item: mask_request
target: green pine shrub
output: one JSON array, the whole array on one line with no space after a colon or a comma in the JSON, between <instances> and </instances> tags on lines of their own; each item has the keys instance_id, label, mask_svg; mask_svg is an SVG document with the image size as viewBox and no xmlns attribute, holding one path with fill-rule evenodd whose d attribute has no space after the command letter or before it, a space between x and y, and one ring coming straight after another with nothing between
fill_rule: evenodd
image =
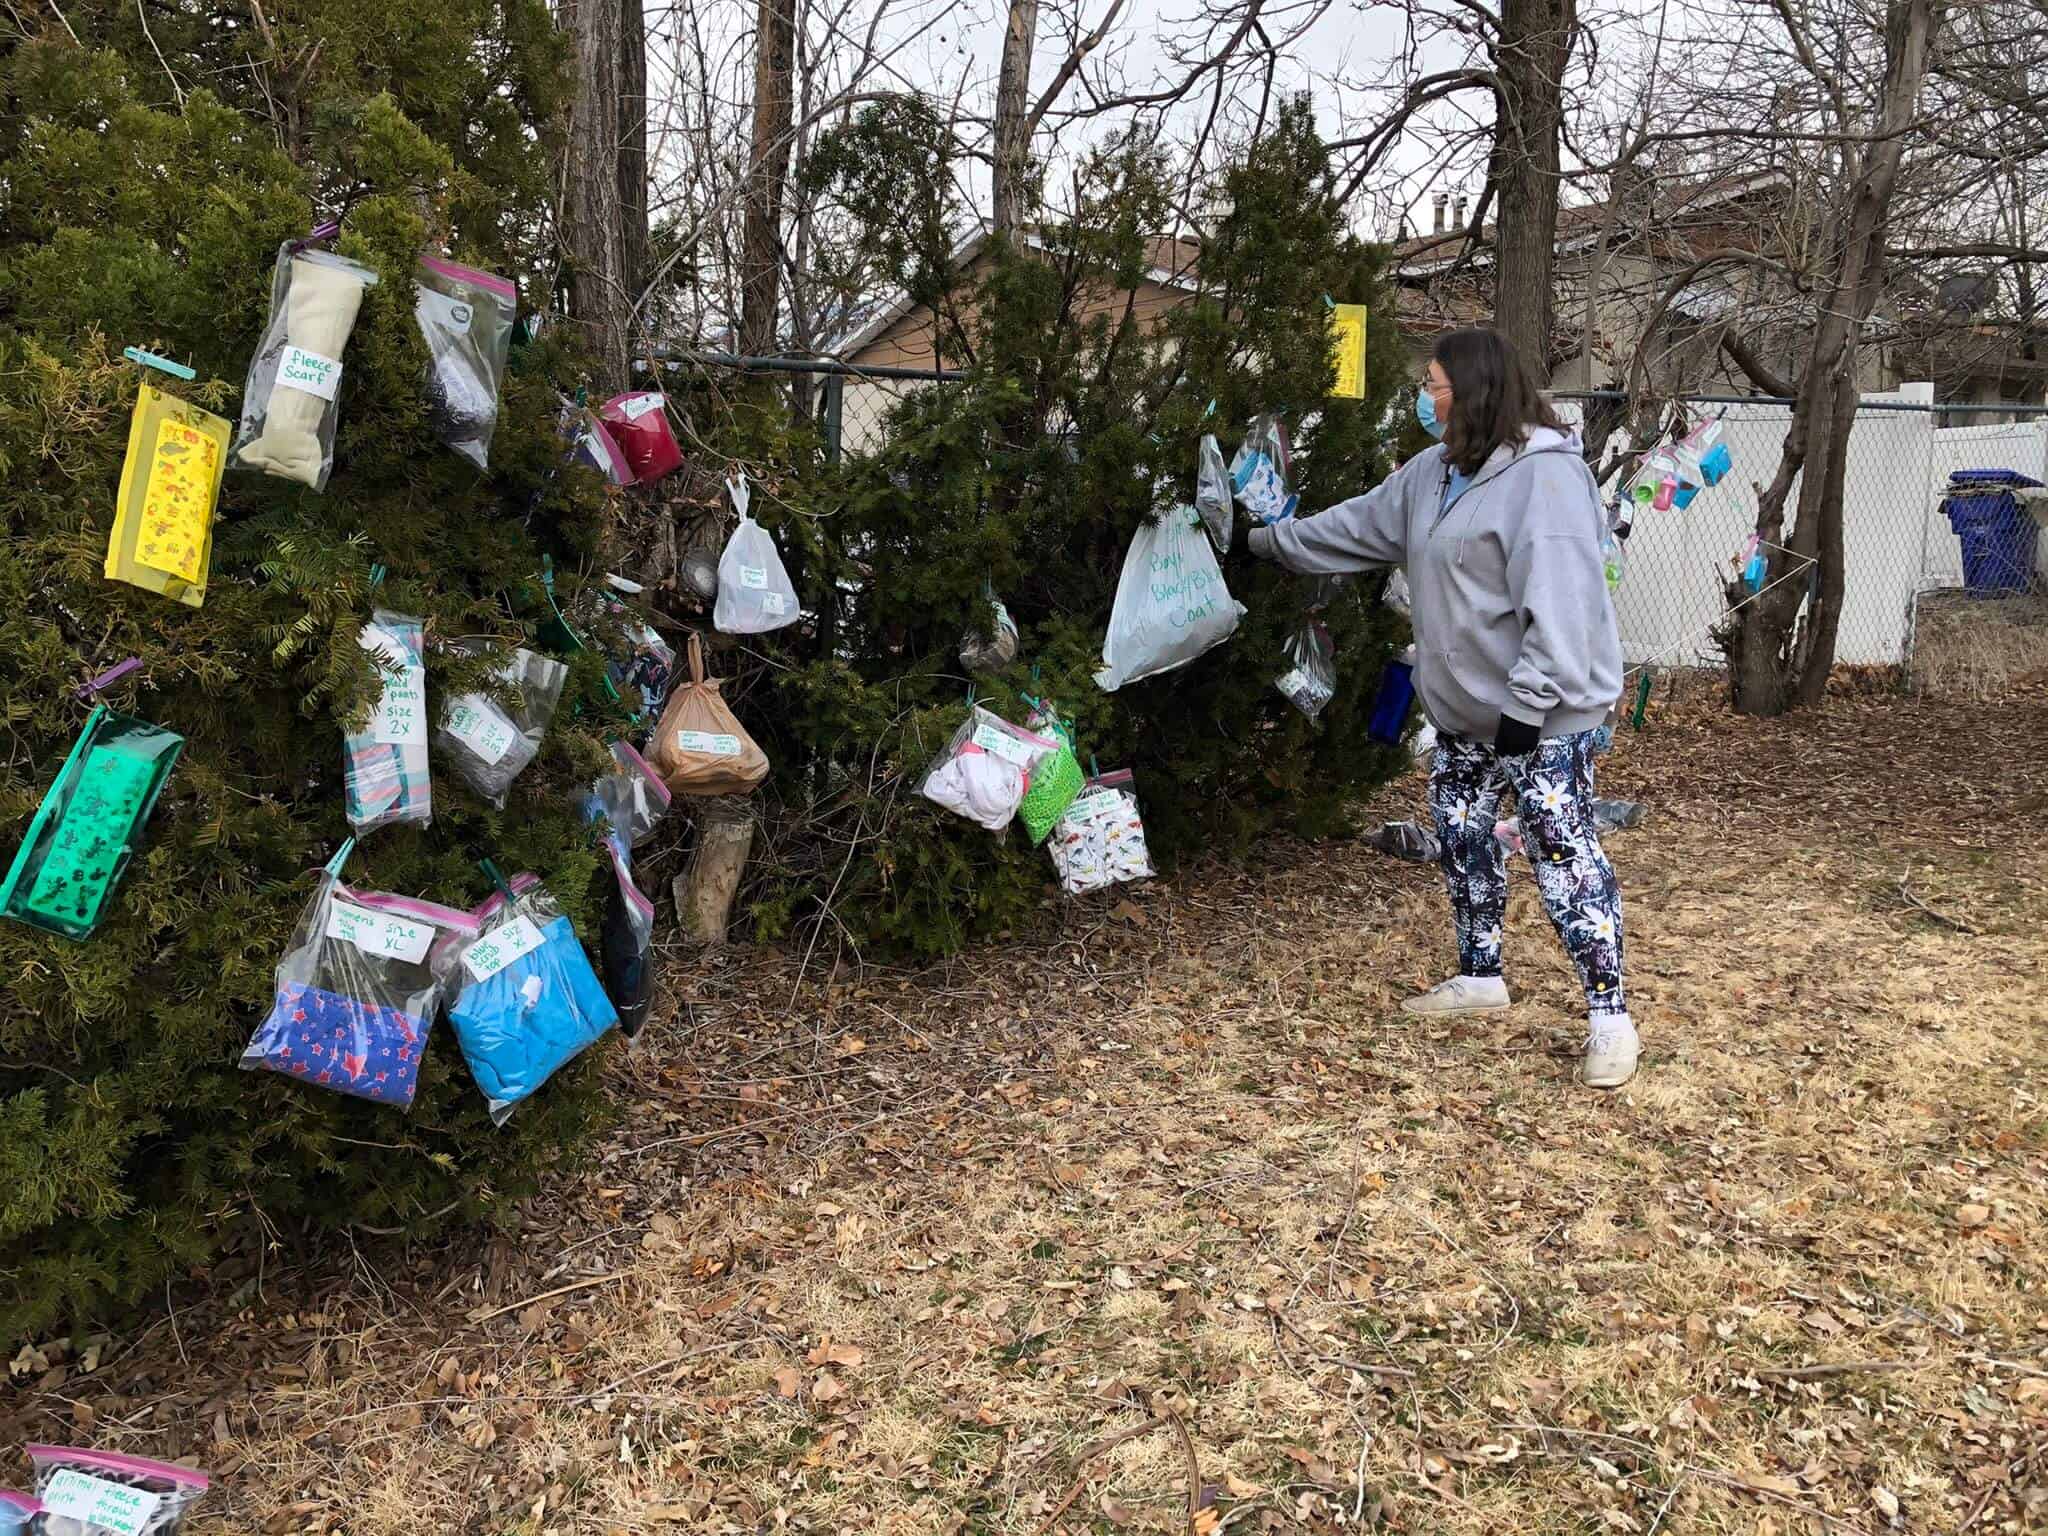
<instances>
[{"instance_id":1,"label":"green pine shrub","mask_svg":"<svg viewBox=\"0 0 2048 1536\"><path fill-rule=\"evenodd\" d=\"M1382 252L1353 239L1328 194L1328 155L1301 100L1288 106L1219 179L1219 213L1201 247L1201 295L1150 330L1128 311L1088 314L1089 291L1127 292L1153 262L1145 235L1173 224L1172 170L1160 153L1119 145L1082 167L1072 215L1038 223L1035 248L1004 247L980 284L947 295L945 246L958 222L940 202L954 183L939 134L917 104L877 107L819 148L808 172L865 237L839 258L848 292L888 283L941 306L948 358L971 357L968 380L922 390L897 409L881 452L833 466L812 432L751 417L732 424L781 473L754 498L755 515L774 530L817 628L784 632L777 665L742 674L732 689L775 763L783 832L756 878L753 912L767 937L814 926L872 956L932 957L1013 929L1042 904L1055 879L1048 857L1014 830L1000 839L921 800L915 788L965 714L970 681L991 708L1021 722L1027 693L1051 698L1075 721L1082 760L1134 769L1155 861L1168 868L1210 854L1246 859L1278 832L1322 838L1347 828L1357 799L1405 765L1405 754L1366 735L1383 667L1408 637L1371 578L1349 583L1324 614L1338 653L1340 691L1318 722L1307 721L1275 689L1285 637L1302 622L1311 585L1240 554L1224 565L1229 591L1250 610L1233 639L1186 667L1105 695L1093 681L1125 552L1141 522L1192 497L1199 436L1218 431L1227 457L1254 412L1281 411L1293 435L1304 511L1364 491L1388 471L1389 412L1406 374ZM1021 626L1021 658L1002 678L969 679L956 654L964 630L983 621L985 580ZM1332 401L1327 299L1370 305L1366 400Z\"/></svg>"},{"instance_id":2,"label":"green pine shrub","mask_svg":"<svg viewBox=\"0 0 2048 1536\"><path fill-rule=\"evenodd\" d=\"M312 0L280 10L261 39L241 6L151 7L152 45L129 5L72 1L65 11L84 48L53 23L3 58L9 109L0 126L0 699L0 856L10 859L88 712L72 690L128 654L144 663L106 702L184 734L188 743L101 929L82 944L0 922L0 1336L13 1337L147 1296L218 1255L344 1223L403 1229L496 1211L562 1157L600 1113L593 1051L495 1131L446 1026L434 1032L411 1115L236 1067L246 1038L271 1004L273 968L323 864L349 832L343 810L341 735L374 698L374 673L355 636L374 605L425 616L434 636L530 640L549 613L537 577L544 555L567 571L589 566L603 527L603 492L588 475L555 476L554 381L574 382L575 357L545 337L515 355L485 476L436 441L423 415L424 351L412 313L412 264L428 245L512 277L544 304L546 153L564 61L543 0L415 6L396 0ZM140 369L120 359L123 345L145 346L195 367L197 382L152 381L233 419L265 314L276 248L330 213L345 220L339 249L379 271L345 356L335 470L325 494L234 468L224 488L206 605L194 611L100 574ZM578 655L548 745L495 813L436 763L433 825L372 832L347 867L351 882L470 907L490 891L475 859L540 873L594 940L593 856L576 805L621 717L590 653ZM436 697L478 676L484 664L429 656ZM302 82L285 68L319 41L321 61Z\"/></svg>"}]
</instances>

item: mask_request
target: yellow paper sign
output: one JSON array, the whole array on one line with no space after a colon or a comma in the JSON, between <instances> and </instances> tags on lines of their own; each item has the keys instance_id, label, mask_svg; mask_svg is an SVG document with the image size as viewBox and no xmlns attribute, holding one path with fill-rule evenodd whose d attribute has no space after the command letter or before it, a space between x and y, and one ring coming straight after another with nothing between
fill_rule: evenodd
<instances>
[{"instance_id":1,"label":"yellow paper sign","mask_svg":"<svg viewBox=\"0 0 2048 1536\"><path fill-rule=\"evenodd\" d=\"M193 582L199 581L220 472L218 446L209 436L168 417L160 423L148 471L136 555L138 562Z\"/></svg>"},{"instance_id":2,"label":"yellow paper sign","mask_svg":"<svg viewBox=\"0 0 2048 1536\"><path fill-rule=\"evenodd\" d=\"M1365 397L1365 357L1367 322L1367 306L1360 304L1337 304L1332 307L1331 324L1335 381L1330 393L1333 398L1361 400Z\"/></svg>"}]
</instances>

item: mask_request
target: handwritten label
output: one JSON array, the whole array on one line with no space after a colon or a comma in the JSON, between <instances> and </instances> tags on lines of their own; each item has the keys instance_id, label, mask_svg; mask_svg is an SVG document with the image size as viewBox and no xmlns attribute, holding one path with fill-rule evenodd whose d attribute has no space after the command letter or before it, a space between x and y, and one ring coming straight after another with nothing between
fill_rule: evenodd
<instances>
[{"instance_id":1,"label":"handwritten label","mask_svg":"<svg viewBox=\"0 0 2048 1536\"><path fill-rule=\"evenodd\" d=\"M1082 794L1070 806L1063 819L1078 825L1086 825L1116 817L1123 809L1123 797L1114 790L1102 789Z\"/></svg>"},{"instance_id":2,"label":"handwritten label","mask_svg":"<svg viewBox=\"0 0 2048 1536\"><path fill-rule=\"evenodd\" d=\"M1182 630L1216 613L1225 584L1213 557L1197 558L1191 565L1187 557L1188 542L1180 536L1155 548L1149 560L1150 594L1156 609L1162 610L1171 629ZM1207 544L1199 545L1200 556L1207 556Z\"/></svg>"},{"instance_id":3,"label":"handwritten label","mask_svg":"<svg viewBox=\"0 0 2048 1536\"><path fill-rule=\"evenodd\" d=\"M739 570L741 585L746 588L757 590L766 590L768 583L768 574L766 568L741 566Z\"/></svg>"},{"instance_id":4,"label":"handwritten label","mask_svg":"<svg viewBox=\"0 0 2048 1536\"><path fill-rule=\"evenodd\" d=\"M373 623L360 630L359 643L376 657L384 678L383 689L371 723L371 736L374 743L407 746L426 745L427 735L425 668L409 664L407 649L393 633Z\"/></svg>"},{"instance_id":5,"label":"handwritten label","mask_svg":"<svg viewBox=\"0 0 2048 1536\"><path fill-rule=\"evenodd\" d=\"M476 980L483 982L524 956L542 946L544 940L539 928L527 917L519 915L482 936L464 954L464 966Z\"/></svg>"},{"instance_id":6,"label":"handwritten label","mask_svg":"<svg viewBox=\"0 0 2048 1536\"><path fill-rule=\"evenodd\" d=\"M111 1532L118 1536L139 1536L150 1527L163 1500L159 1494L106 1480L69 1468L61 1468L40 1492L45 1517L76 1521L92 1529Z\"/></svg>"},{"instance_id":7,"label":"handwritten label","mask_svg":"<svg viewBox=\"0 0 2048 1536\"><path fill-rule=\"evenodd\" d=\"M276 378L277 383L328 401L335 400L343 365L338 361L293 345L287 345L279 362Z\"/></svg>"},{"instance_id":8,"label":"handwritten label","mask_svg":"<svg viewBox=\"0 0 2048 1536\"><path fill-rule=\"evenodd\" d=\"M621 405L621 411L628 421L636 421L661 407L664 399L660 394L644 393L629 398Z\"/></svg>"},{"instance_id":9,"label":"handwritten label","mask_svg":"<svg viewBox=\"0 0 2048 1536\"><path fill-rule=\"evenodd\" d=\"M349 943L366 955L394 958L416 964L425 959L435 937L435 930L430 924L407 920L336 899L330 905L325 931L327 937Z\"/></svg>"},{"instance_id":10,"label":"handwritten label","mask_svg":"<svg viewBox=\"0 0 2048 1536\"><path fill-rule=\"evenodd\" d=\"M765 592L760 599L761 610L764 614L780 616L786 612L787 603L784 595L777 592Z\"/></svg>"},{"instance_id":11,"label":"handwritten label","mask_svg":"<svg viewBox=\"0 0 2048 1536\"><path fill-rule=\"evenodd\" d=\"M677 747L682 751L723 757L742 755L742 745L737 737L729 734L719 734L690 730L679 730L676 735Z\"/></svg>"},{"instance_id":12,"label":"handwritten label","mask_svg":"<svg viewBox=\"0 0 2048 1536\"><path fill-rule=\"evenodd\" d=\"M996 756L1021 768L1028 768L1041 753L1041 749L992 725L984 723L976 727L972 737L973 744L990 754Z\"/></svg>"},{"instance_id":13,"label":"handwritten label","mask_svg":"<svg viewBox=\"0 0 2048 1536\"><path fill-rule=\"evenodd\" d=\"M517 730L505 714L482 695L471 694L462 696L450 703L444 724L447 731L471 750L486 764L496 764L510 751Z\"/></svg>"}]
</instances>

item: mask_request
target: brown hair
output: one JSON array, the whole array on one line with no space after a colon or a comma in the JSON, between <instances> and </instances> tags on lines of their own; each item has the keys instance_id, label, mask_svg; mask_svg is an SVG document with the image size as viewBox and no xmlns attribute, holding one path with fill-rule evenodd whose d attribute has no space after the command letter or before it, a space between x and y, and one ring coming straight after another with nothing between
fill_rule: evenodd
<instances>
[{"instance_id":1,"label":"brown hair","mask_svg":"<svg viewBox=\"0 0 2048 1536\"><path fill-rule=\"evenodd\" d=\"M1532 426L1564 430L1564 426L1510 340L1491 328L1474 327L1449 331L1438 339L1432 357L1449 379L1453 399L1444 435L1448 461L1462 474L1473 475L1502 444L1522 447Z\"/></svg>"}]
</instances>

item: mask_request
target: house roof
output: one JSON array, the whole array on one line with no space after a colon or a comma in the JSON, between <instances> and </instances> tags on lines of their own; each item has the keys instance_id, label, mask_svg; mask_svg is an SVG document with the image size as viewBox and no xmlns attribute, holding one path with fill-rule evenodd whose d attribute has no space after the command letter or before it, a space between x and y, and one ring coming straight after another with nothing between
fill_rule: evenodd
<instances>
[{"instance_id":1,"label":"house roof","mask_svg":"<svg viewBox=\"0 0 2048 1536\"><path fill-rule=\"evenodd\" d=\"M855 306L841 335L821 346L821 351L849 359L871 345L917 306L908 292L899 291L874 303ZM1148 282L1187 293L1196 290L1200 242L1175 236L1147 236ZM984 226L957 244L948 261L956 272L972 264L982 254L993 232ZM1038 231L1026 229L1019 236L1027 249L1046 251L1051 245Z\"/></svg>"}]
</instances>

